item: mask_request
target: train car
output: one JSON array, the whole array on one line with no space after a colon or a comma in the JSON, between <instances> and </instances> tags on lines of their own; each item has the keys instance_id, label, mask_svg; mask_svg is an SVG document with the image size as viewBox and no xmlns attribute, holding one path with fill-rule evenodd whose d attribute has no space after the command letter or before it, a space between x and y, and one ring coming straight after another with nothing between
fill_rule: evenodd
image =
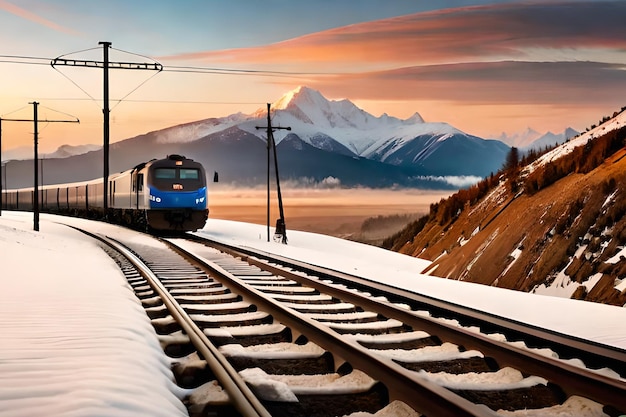
<instances>
[{"instance_id":1,"label":"train car","mask_svg":"<svg viewBox=\"0 0 626 417\"><path fill-rule=\"evenodd\" d=\"M109 176L108 211L104 213L104 204L103 185L101 179L69 184L46 185L39 188L39 207L41 211L93 218L101 217L116 223L153 231L191 231L203 228L208 217L206 172L201 164L197 162L180 155L170 155L165 158L142 163L129 170ZM33 187L16 190L3 191L3 209L16 210L33 210ZM213 180L217 181L217 173Z\"/></svg>"}]
</instances>

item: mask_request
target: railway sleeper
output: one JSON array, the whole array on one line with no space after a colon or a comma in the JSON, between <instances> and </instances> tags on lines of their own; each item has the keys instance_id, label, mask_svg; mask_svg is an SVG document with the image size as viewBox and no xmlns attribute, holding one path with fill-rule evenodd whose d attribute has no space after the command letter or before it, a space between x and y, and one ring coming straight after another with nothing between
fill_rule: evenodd
<instances>
[{"instance_id":1,"label":"railway sleeper","mask_svg":"<svg viewBox=\"0 0 626 417\"><path fill-rule=\"evenodd\" d=\"M204 306L200 304L196 305L188 305L182 307L188 314L203 314L220 315L235 314L248 313L257 311L256 305L251 304L243 305L240 303L226 303L224 304L219 304L220 308L218 309L208 309Z\"/></svg>"},{"instance_id":2,"label":"railway sleeper","mask_svg":"<svg viewBox=\"0 0 626 417\"><path fill-rule=\"evenodd\" d=\"M150 307L143 308L148 316L151 320L156 319L161 319L166 317L170 314L167 308L164 304L159 304L161 305Z\"/></svg>"},{"instance_id":3,"label":"railway sleeper","mask_svg":"<svg viewBox=\"0 0 626 417\"><path fill-rule=\"evenodd\" d=\"M354 313L359 311L354 305L343 303L339 304L327 304L322 307L316 307L318 306L311 307L307 305L294 305L287 304L285 305L301 313L306 314L322 314L330 312L337 313Z\"/></svg>"},{"instance_id":4,"label":"railway sleeper","mask_svg":"<svg viewBox=\"0 0 626 417\"><path fill-rule=\"evenodd\" d=\"M220 304L228 302L235 302L242 301L243 298L240 295L232 293L227 293L225 294L213 294L205 296L199 296L195 295L189 296L174 296L174 298L178 303L183 304Z\"/></svg>"},{"instance_id":5,"label":"railway sleeper","mask_svg":"<svg viewBox=\"0 0 626 417\"><path fill-rule=\"evenodd\" d=\"M539 384L528 387L518 388L506 390L466 390L450 389L456 394L468 400L477 404L483 404L495 411L500 410L512 411L524 409L539 409L546 408L561 404L565 401L565 396L558 386L548 383L547 385Z\"/></svg>"},{"instance_id":6,"label":"railway sleeper","mask_svg":"<svg viewBox=\"0 0 626 417\"><path fill-rule=\"evenodd\" d=\"M426 337L396 342L374 341L370 341L358 340L357 342L364 347L369 349L386 350L396 349L407 350L418 349L429 346L438 346L442 344L441 340L437 337L433 336L426 336Z\"/></svg>"},{"instance_id":7,"label":"railway sleeper","mask_svg":"<svg viewBox=\"0 0 626 417\"><path fill-rule=\"evenodd\" d=\"M308 375L325 374L334 372L334 361L333 356L328 352L316 357L312 357L292 359L285 358L275 359L257 358L241 356L228 357L228 360L234 368L238 371L250 368L259 368L269 374L286 375Z\"/></svg>"},{"instance_id":8,"label":"railway sleeper","mask_svg":"<svg viewBox=\"0 0 626 417\"><path fill-rule=\"evenodd\" d=\"M250 334L228 335L212 335L205 330L205 332L213 344L217 347L228 344L239 344L245 347L254 345L279 343L284 342L292 342L292 333L290 329L286 327L282 327L279 331L275 332L254 334L252 330Z\"/></svg>"},{"instance_id":9,"label":"railway sleeper","mask_svg":"<svg viewBox=\"0 0 626 417\"><path fill-rule=\"evenodd\" d=\"M273 417L289 417L296 416L319 417L333 417L347 415L357 412L369 413L373 414L386 406L389 402L389 394L386 387L380 383L376 383L372 388L364 392L335 394L337 395L327 394L297 395L298 402L287 402L263 401L264 405Z\"/></svg>"},{"instance_id":10,"label":"railway sleeper","mask_svg":"<svg viewBox=\"0 0 626 417\"><path fill-rule=\"evenodd\" d=\"M151 323L157 335L167 335L182 330L180 326L172 316L168 314L168 315L162 318L152 319Z\"/></svg>"},{"instance_id":11,"label":"railway sleeper","mask_svg":"<svg viewBox=\"0 0 626 417\"><path fill-rule=\"evenodd\" d=\"M460 374L472 372L492 372L499 369L496 363L492 358L474 357L462 358L449 360L416 362L408 362L397 360L393 361L408 369L414 371L424 371L430 373L435 373L442 372L454 374Z\"/></svg>"},{"instance_id":12,"label":"railway sleeper","mask_svg":"<svg viewBox=\"0 0 626 417\"><path fill-rule=\"evenodd\" d=\"M268 314L256 312L242 314L249 315L249 318L239 318L238 315L213 315L195 315L192 317L194 321L200 329L229 327L234 325L245 326L253 326L273 323L273 317Z\"/></svg>"},{"instance_id":13,"label":"railway sleeper","mask_svg":"<svg viewBox=\"0 0 626 417\"><path fill-rule=\"evenodd\" d=\"M216 379L214 374L206 362L196 351L174 362L173 363L171 369L177 384L183 388L197 388L203 384Z\"/></svg>"}]
</instances>

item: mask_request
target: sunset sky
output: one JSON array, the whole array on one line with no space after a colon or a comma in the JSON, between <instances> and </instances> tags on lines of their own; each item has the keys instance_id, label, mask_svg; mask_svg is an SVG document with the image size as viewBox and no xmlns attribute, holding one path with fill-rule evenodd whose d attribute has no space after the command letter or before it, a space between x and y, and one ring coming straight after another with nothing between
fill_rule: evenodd
<instances>
[{"instance_id":1,"label":"sunset sky","mask_svg":"<svg viewBox=\"0 0 626 417\"><path fill-rule=\"evenodd\" d=\"M376 117L384 113L405 119L418 111L426 121L445 121L468 133L487 138L516 133L530 127L538 131L559 133L569 126L581 131L626 105L626 1L372 0L185 0L181 1L123 0L0 0L0 118L32 118L32 101L40 102L39 117L56 120L80 119L80 124L44 123L39 126L41 151L50 152L62 144L102 144L102 69L48 65L56 57L102 61L101 41L112 42L110 61L161 63L163 72L111 69L111 142L178 124L238 112L251 113L300 85L310 86L331 100L347 98ZM2 149L32 145L32 123L2 122Z\"/></svg>"}]
</instances>

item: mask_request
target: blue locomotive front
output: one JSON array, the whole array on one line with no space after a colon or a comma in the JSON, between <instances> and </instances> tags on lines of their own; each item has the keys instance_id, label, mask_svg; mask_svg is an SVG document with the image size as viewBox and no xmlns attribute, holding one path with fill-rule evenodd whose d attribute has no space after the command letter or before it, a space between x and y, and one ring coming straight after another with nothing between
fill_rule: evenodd
<instances>
[{"instance_id":1,"label":"blue locomotive front","mask_svg":"<svg viewBox=\"0 0 626 417\"><path fill-rule=\"evenodd\" d=\"M146 219L149 227L158 230L195 230L203 228L208 217L206 176L205 171L201 164L192 160L179 155L171 155L164 159L149 162L146 166L147 174L145 178L146 194Z\"/></svg>"}]
</instances>

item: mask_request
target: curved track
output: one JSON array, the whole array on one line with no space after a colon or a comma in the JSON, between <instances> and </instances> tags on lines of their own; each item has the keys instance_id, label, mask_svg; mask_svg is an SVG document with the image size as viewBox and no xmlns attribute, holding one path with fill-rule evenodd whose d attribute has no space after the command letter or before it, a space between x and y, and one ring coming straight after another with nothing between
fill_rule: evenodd
<instances>
[{"instance_id":1,"label":"curved track","mask_svg":"<svg viewBox=\"0 0 626 417\"><path fill-rule=\"evenodd\" d=\"M430 416L493 416L497 410L556 407L572 398L583 397L600 404L606 414L617 416L626 411L625 352L576 340L423 297L369 281L286 260L270 259L267 254L240 253L234 248L183 239L172 239L152 245L127 244L116 248L132 265L129 281L148 310L166 351L181 357L177 372L179 380L192 387L211 380L228 392L229 400L199 405L190 400L190 415L231 415L235 408L240 415L279 415L340 416L359 411L374 412L399 400L417 413ZM288 400L272 391L285 384L298 401ZM610 367L611 377L574 363L573 359L590 367ZM346 384L320 389L306 385L326 384L330 380L345 380ZM204 360L208 365L188 365L193 354ZM267 390L268 381L276 386ZM324 381L319 375L331 376ZM298 378L284 375L306 375Z\"/></svg>"}]
</instances>

